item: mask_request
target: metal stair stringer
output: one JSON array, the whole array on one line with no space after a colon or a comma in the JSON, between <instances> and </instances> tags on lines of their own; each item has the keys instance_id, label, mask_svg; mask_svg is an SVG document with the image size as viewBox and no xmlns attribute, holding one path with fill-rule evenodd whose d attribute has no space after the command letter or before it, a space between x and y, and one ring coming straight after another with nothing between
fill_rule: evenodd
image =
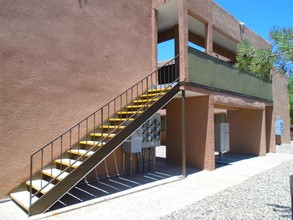
<instances>
[{"instance_id":1,"label":"metal stair stringer","mask_svg":"<svg viewBox=\"0 0 293 220\"><path fill-rule=\"evenodd\" d=\"M45 211L50 207L60 198L67 192L72 188L98 165L102 162L114 151L133 133L160 109L164 106L178 93L179 89L179 81L167 92L153 104L149 107L139 116L121 131L114 137L110 140L90 157L86 160L78 167L73 171L64 179L57 184L46 194L44 195L29 207L29 216L41 213Z\"/></svg>"}]
</instances>

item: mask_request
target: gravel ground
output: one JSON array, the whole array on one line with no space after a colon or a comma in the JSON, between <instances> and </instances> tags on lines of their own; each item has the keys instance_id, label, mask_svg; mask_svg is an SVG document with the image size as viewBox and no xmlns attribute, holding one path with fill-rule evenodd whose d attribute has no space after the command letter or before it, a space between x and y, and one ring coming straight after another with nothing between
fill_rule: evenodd
<instances>
[{"instance_id":1,"label":"gravel ground","mask_svg":"<svg viewBox=\"0 0 293 220\"><path fill-rule=\"evenodd\" d=\"M268 171L255 176L240 184L206 198L187 207L163 217L160 219L231 219L235 220L240 219L291 219L291 206L289 182L289 175L293 174L293 160L282 163L282 164ZM284 145L280 146L277 146L277 153L286 153L293 154L293 145Z\"/></svg>"}]
</instances>

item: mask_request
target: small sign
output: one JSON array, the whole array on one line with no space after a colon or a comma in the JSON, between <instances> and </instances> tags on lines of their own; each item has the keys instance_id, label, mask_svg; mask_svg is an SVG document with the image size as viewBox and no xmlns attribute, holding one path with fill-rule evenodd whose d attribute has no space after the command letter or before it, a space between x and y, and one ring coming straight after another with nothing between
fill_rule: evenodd
<instances>
[{"instance_id":1,"label":"small sign","mask_svg":"<svg viewBox=\"0 0 293 220\"><path fill-rule=\"evenodd\" d=\"M278 118L275 122L275 135L282 135L283 133L283 120L279 119Z\"/></svg>"}]
</instances>

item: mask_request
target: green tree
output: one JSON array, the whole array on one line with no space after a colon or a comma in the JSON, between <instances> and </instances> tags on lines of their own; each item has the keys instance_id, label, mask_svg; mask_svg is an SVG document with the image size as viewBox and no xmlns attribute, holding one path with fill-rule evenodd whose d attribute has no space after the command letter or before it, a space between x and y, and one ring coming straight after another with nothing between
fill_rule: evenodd
<instances>
[{"instance_id":1,"label":"green tree","mask_svg":"<svg viewBox=\"0 0 293 220\"><path fill-rule=\"evenodd\" d=\"M293 71L292 63L293 61L293 28L279 28L275 27L270 31L269 35L272 45L272 50L268 48L254 49L251 43L247 40L243 41L237 45L237 51L236 58L237 62L235 66L240 70L248 71L264 79L270 79L270 70L274 68L276 73L281 71L290 75Z\"/></svg>"},{"instance_id":2,"label":"green tree","mask_svg":"<svg viewBox=\"0 0 293 220\"><path fill-rule=\"evenodd\" d=\"M269 33L270 40L272 44L272 50L265 48L258 49L254 49L251 43L247 40L243 41L237 45L237 52L236 57L237 63L234 65L240 70L244 70L256 75L261 78L267 80L271 78L270 71L272 69L274 70L273 74L286 74L286 72L289 77L288 84L288 88L290 111L290 120L293 125L293 78L289 76L293 73L293 28L282 28L274 27Z\"/></svg>"}]
</instances>

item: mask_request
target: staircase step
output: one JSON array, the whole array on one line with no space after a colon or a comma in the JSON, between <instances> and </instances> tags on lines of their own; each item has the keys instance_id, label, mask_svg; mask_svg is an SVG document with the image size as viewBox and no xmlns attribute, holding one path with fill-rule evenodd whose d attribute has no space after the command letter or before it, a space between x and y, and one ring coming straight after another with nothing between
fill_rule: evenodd
<instances>
[{"instance_id":1,"label":"staircase step","mask_svg":"<svg viewBox=\"0 0 293 220\"><path fill-rule=\"evenodd\" d=\"M100 147L106 144L106 142L94 141L80 141L79 143L82 145L94 146L95 145L99 147Z\"/></svg>"},{"instance_id":2,"label":"staircase step","mask_svg":"<svg viewBox=\"0 0 293 220\"><path fill-rule=\"evenodd\" d=\"M26 210L28 211L30 204L29 205L30 201L30 192L28 191L22 191L18 192L12 193L11 192L10 197L22 207ZM32 204L36 202L38 199L38 197L34 196L32 199Z\"/></svg>"},{"instance_id":3,"label":"staircase step","mask_svg":"<svg viewBox=\"0 0 293 220\"><path fill-rule=\"evenodd\" d=\"M123 112L118 112L118 115L130 115L137 114L141 114L144 112L142 111L121 111Z\"/></svg>"},{"instance_id":4,"label":"staircase step","mask_svg":"<svg viewBox=\"0 0 293 220\"><path fill-rule=\"evenodd\" d=\"M61 180L65 178L69 173L67 172L62 172L62 170L55 168L49 169L51 168L47 169L46 169L42 171L42 173L50 177L55 178L60 181Z\"/></svg>"},{"instance_id":5,"label":"staircase step","mask_svg":"<svg viewBox=\"0 0 293 220\"><path fill-rule=\"evenodd\" d=\"M54 161L55 163L67 166L72 166L70 167L76 168L82 164L82 162L71 159L65 158L63 159L58 159Z\"/></svg>"},{"instance_id":6,"label":"staircase step","mask_svg":"<svg viewBox=\"0 0 293 220\"><path fill-rule=\"evenodd\" d=\"M160 99L156 98L153 98L155 99L146 99L134 100L134 103L141 103L154 102Z\"/></svg>"},{"instance_id":7,"label":"staircase step","mask_svg":"<svg viewBox=\"0 0 293 220\"><path fill-rule=\"evenodd\" d=\"M112 138L117 134L115 134L101 133L91 133L90 136L95 137L103 137L101 136L105 137Z\"/></svg>"},{"instance_id":8,"label":"staircase step","mask_svg":"<svg viewBox=\"0 0 293 220\"><path fill-rule=\"evenodd\" d=\"M146 105L131 105L127 106L127 109L140 108L144 108L149 107L152 105L150 104Z\"/></svg>"},{"instance_id":9,"label":"staircase step","mask_svg":"<svg viewBox=\"0 0 293 220\"><path fill-rule=\"evenodd\" d=\"M118 129L116 128L120 129L123 129L127 126L121 126L107 125L102 125L104 126L100 126L100 128L109 129Z\"/></svg>"},{"instance_id":10,"label":"staircase step","mask_svg":"<svg viewBox=\"0 0 293 220\"><path fill-rule=\"evenodd\" d=\"M165 92L160 92L162 93L158 93L144 94L140 95L141 98L152 97L165 95L167 93Z\"/></svg>"},{"instance_id":11,"label":"staircase step","mask_svg":"<svg viewBox=\"0 0 293 220\"><path fill-rule=\"evenodd\" d=\"M45 194L52 189L55 185L48 182L48 181L41 179L36 179L38 180L33 180L32 183L32 188L38 191L39 191L43 194ZM30 186L30 181L28 181L27 180L26 185Z\"/></svg>"},{"instance_id":12,"label":"staircase step","mask_svg":"<svg viewBox=\"0 0 293 220\"><path fill-rule=\"evenodd\" d=\"M88 157L93 155L95 153L94 151L90 151L86 152L88 151L84 149L72 149L67 151L69 152L67 153L74 154L78 155L83 156L83 155Z\"/></svg>"},{"instance_id":13,"label":"staircase step","mask_svg":"<svg viewBox=\"0 0 293 220\"><path fill-rule=\"evenodd\" d=\"M155 93L153 92L158 93L164 91L172 90L170 89L173 87L170 86L166 88L162 88L152 89L148 90L148 93Z\"/></svg>"},{"instance_id":14,"label":"staircase step","mask_svg":"<svg viewBox=\"0 0 293 220\"><path fill-rule=\"evenodd\" d=\"M109 121L112 122L126 121L132 121L135 119L133 118L110 118Z\"/></svg>"}]
</instances>

